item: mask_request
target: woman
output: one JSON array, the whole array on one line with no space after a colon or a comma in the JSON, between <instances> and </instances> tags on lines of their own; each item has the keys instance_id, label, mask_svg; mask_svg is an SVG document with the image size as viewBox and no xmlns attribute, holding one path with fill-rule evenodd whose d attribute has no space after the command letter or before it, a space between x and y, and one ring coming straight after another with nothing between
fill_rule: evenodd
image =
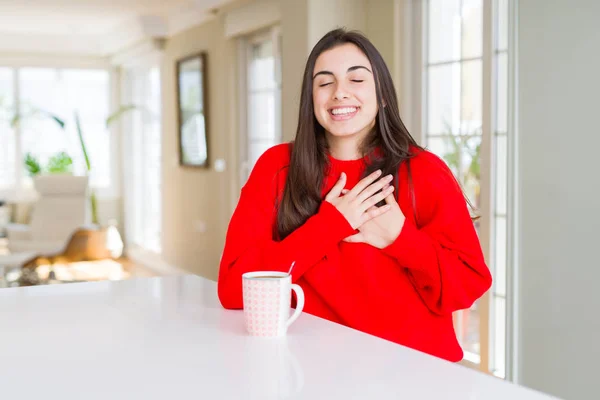
<instances>
[{"instance_id":1,"label":"woman","mask_svg":"<svg viewBox=\"0 0 600 400\"><path fill-rule=\"evenodd\" d=\"M464 357L453 329L452 312L470 307L492 284L462 191L449 169L438 157L418 146L401 121L392 79L380 54L366 38L358 33L338 29L328 33L316 44L307 61L302 87L298 127L294 143L274 146L261 156L244 188L229 227L219 275L218 292L223 307L233 309L242 308L242 274L249 271L266 270L288 271L291 263L295 261L291 279L305 291L305 311L318 316L451 361L459 361Z\"/></svg>"}]
</instances>

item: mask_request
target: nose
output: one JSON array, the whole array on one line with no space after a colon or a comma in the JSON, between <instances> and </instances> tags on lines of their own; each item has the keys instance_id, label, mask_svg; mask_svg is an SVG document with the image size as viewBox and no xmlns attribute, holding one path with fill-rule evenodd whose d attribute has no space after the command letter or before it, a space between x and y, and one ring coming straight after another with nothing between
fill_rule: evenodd
<instances>
[{"instance_id":1,"label":"nose","mask_svg":"<svg viewBox=\"0 0 600 400\"><path fill-rule=\"evenodd\" d=\"M337 100L341 100L349 98L349 94L344 87L342 83L337 83L336 86L334 93L334 99Z\"/></svg>"}]
</instances>

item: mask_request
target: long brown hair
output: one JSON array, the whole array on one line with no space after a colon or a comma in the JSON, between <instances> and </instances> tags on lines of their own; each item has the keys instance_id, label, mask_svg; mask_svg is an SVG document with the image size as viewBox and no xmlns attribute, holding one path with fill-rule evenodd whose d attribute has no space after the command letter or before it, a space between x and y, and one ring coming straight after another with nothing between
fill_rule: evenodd
<instances>
[{"instance_id":1,"label":"long brown hair","mask_svg":"<svg viewBox=\"0 0 600 400\"><path fill-rule=\"evenodd\" d=\"M309 218L316 213L323 199L322 193L326 168L328 162L327 153L328 147L324 130L315 117L313 107L313 72L316 61L320 54L335 47L349 43L354 44L364 53L371 63L379 108L374 128L364 139L360 150L364 156L373 154L373 150L378 149L377 157L370 157L364 176L378 169L382 169L383 175L390 174L394 175L394 185L398 188L397 174L401 163L411 157L410 147L421 149L406 128L400 117L396 93L391 75L380 53L366 37L358 32L336 29L327 33L313 48L306 63L302 85L298 123L295 141L292 146L289 169L282 198L278 205L276 233L279 239L283 239L304 223Z\"/></svg>"}]
</instances>

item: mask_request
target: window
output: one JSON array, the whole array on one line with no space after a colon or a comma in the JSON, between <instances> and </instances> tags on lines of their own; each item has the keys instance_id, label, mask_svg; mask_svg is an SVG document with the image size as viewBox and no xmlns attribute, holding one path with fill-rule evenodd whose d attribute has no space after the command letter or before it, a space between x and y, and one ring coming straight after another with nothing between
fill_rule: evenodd
<instances>
[{"instance_id":1,"label":"window","mask_svg":"<svg viewBox=\"0 0 600 400\"><path fill-rule=\"evenodd\" d=\"M478 211L480 207L480 152L482 140L482 33L483 0L428 0L425 61L426 108L424 114L425 145L432 151L444 159L463 186L467 196ZM471 309L455 313L455 330L465 352L465 359L476 364L480 364L480 305L478 301Z\"/></svg>"},{"instance_id":2,"label":"window","mask_svg":"<svg viewBox=\"0 0 600 400\"><path fill-rule=\"evenodd\" d=\"M276 27L266 32L255 35L243 40L242 50L246 66L244 75L246 98L244 110L246 131L242 141L242 162L241 181L243 185L247 179L251 170L262 153L271 147L281 142L282 138L281 127L281 60L279 48L280 34Z\"/></svg>"},{"instance_id":3,"label":"window","mask_svg":"<svg viewBox=\"0 0 600 400\"><path fill-rule=\"evenodd\" d=\"M73 172L77 175L84 175L87 171L76 131L74 113L78 113L92 167L90 183L93 187L108 189L111 185L110 134L104 123L109 114L110 75L107 70L91 69L24 68L0 68L0 112L2 116L0 136L2 150L7 156L0 161L1 187L6 190L13 190L20 186L31 186L31 180L24 172L23 158L29 152L40 161L41 165L45 166L51 156L61 151L67 152L73 160ZM56 122L38 111L49 112L66 122L65 130L61 129ZM9 122L17 112L21 115L20 124L14 130Z\"/></svg>"},{"instance_id":4,"label":"window","mask_svg":"<svg viewBox=\"0 0 600 400\"><path fill-rule=\"evenodd\" d=\"M444 159L459 180L481 219L476 225L494 280L492 290L471 308L455 314L455 328L468 364L503 378L506 376L507 310L507 272L510 268L507 255L510 251L511 212L507 201L511 186L508 172L511 141L509 95L510 56L508 34L510 0L425 0L418 12L423 25L421 31L423 67L418 69L422 74L420 93L424 97L420 123L425 146Z\"/></svg>"},{"instance_id":5,"label":"window","mask_svg":"<svg viewBox=\"0 0 600 400\"><path fill-rule=\"evenodd\" d=\"M25 117L22 121L20 130L21 154L31 153L38 158L43 166L52 155L59 151L65 151L73 158L74 174L82 175L86 173L85 161L78 141L74 113L78 113L92 168L90 175L90 184L97 188L107 188L111 182L110 155L110 134L105 125L105 121L109 114L109 72L104 70L85 70L34 68L23 68L18 70L20 106L23 115L29 115L33 109L41 109L55 114L66 122L66 130L60 129L52 119L35 116Z\"/></svg>"},{"instance_id":6,"label":"window","mask_svg":"<svg viewBox=\"0 0 600 400\"><path fill-rule=\"evenodd\" d=\"M156 253L161 253L162 210L161 189L162 185L161 170L161 112L160 71L158 67L128 69L124 75L125 79L124 96L125 103L134 105L138 108L124 119L124 124L128 127L124 131L124 177L126 190L124 194L126 212L127 240L128 244Z\"/></svg>"},{"instance_id":7,"label":"window","mask_svg":"<svg viewBox=\"0 0 600 400\"><path fill-rule=\"evenodd\" d=\"M0 191L4 191L15 186L16 179L15 162L15 147L16 143L14 130L11 127L10 123L12 116L11 110L14 110L15 90L14 70L7 68L0 68Z\"/></svg>"}]
</instances>

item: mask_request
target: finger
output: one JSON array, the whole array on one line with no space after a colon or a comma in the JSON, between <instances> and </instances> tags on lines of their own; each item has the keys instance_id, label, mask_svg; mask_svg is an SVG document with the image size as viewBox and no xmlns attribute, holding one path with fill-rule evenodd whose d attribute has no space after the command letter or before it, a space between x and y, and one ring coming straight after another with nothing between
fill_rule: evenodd
<instances>
[{"instance_id":1,"label":"finger","mask_svg":"<svg viewBox=\"0 0 600 400\"><path fill-rule=\"evenodd\" d=\"M380 190L384 189L392 181L393 177L392 175L387 175L369 186L364 190L357 196L357 200L361 203L376 193Z\"/></svg>"},{"instance_id":2,"label":"finger","mask_svg":"<svg viewBox=\"0 0 600 400\"><path fill-rule=\"evenodd\" d=\"M342 172L339 179L330 191L326 196L325 200L327 201L331 201L336 198L339 197L345 185L346 181L346 173Z\"/></svg>"},{"instance_id":3,"label":"finger","mask_svg":"<svg viewBox=\"0 0 600 400\"><path fill-rule=\"evenodd\" d=\"M401 210L399 205L393 193L391 194L385 198L386 205L389 205L391 209L393 207L396 208L404 217L404 212Z\"/></svg>"},{"instance_id":4,"label":"finger","mask_svg":"<svg viewBox=\"0 0 600 400\"><path fill-rule=\"evenodd\" d=\"M341 193L343 195L347 194L349 191L348 189L343 189Z\"/></svg>"},{"instance_id":5,"label":"finger","mask_svg":"<svg viewBox=\"0 0 600 400\"><path fill-rule=\"evenodd\" d=\"M390 205L398 204L395 197L393 193L393 192L385 198L386 203Z\"/></svg>"},{"instance_id":6,"label":"finger","mask_svg":"<svg viewBox=\"0 0 600 400\"><path fill-rule=\"evenodd\" d=\"M387 205L385 205L381 207L376 207L362 214L362 215L361 219L359 227L360 226L372 219L377 217L387 212L391 209L391 206L386 204Z\"/></svg>"},{"instance_id":7,"label":"finger","mask_svg":"<svg viewBox=\"0 0 600 400\"><path fill-rule=\"evenodd\" d=\"M367 199L361 204L361 208L365 210L367 210L381 201L385 199L392 194L394 190L394 186L390 186L383 191L372 196Z\"/></svg>"},{"instance_id":8,"label":"finger","mask_svg":"<svg viewBox=\"0 0 600 400\"><path fill-rule=\"evenodd\" d=\"M381 170L377 170L361 180L350 190L349 195L353 197L359 196L357 195L361 193L361 192L378 178L381 176L382 172Z\"/></svg>"},{"instance_id":9,"label":"finger","mask_svg":"<svg viewBox=\"0 0 600 400\"><path fill-rule=\"evenodd\" d=\"M361 233L357 233L359 234L352 235L342 240L349 243L357 243L364 242L363 234Z\"/></svg>"}]
</instances>

